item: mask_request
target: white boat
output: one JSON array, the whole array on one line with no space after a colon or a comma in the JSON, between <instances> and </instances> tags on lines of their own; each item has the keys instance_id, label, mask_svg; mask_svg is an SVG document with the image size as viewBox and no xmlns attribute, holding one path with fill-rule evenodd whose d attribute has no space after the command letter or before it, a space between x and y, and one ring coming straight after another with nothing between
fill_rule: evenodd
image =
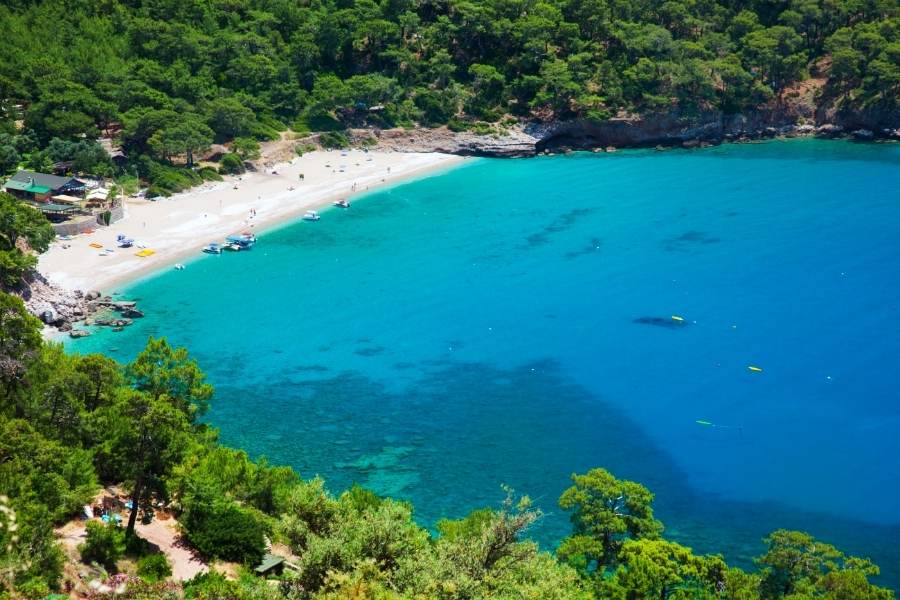
<instances>
[{"instance_id":1,"label":"white boat","mask_svg":"<svg viewBox=\"0 0 900 600\"><path fill-rule=\"evenodd\" d=\"M321 218L320 217L316 211L311 210L306 212L302 218L303 220L310 221L317 221Z\"/></svg>"},{"instance_id":2,"label":"white boat","mask_svg":"<svg viewBox=\"0 0 900 600\"><path fill-rule=\"evenodd\" d=\"M223 245L223 250L236 252L242 250L243 246L237 243L227 243Z\"/></svg>"},{"instance_id":3,"label":"white boat","mask_svg":"<svg viewBox=\"0 0 900 600\"><path fill-rule=\"evenodd\" d=\"M350 205L349 201L345 199L341 199L334 202L333 205L339 207L344 208L348 208L351 206Z\"/></svg>"},{"instance_id":4,"label":"white boat","mask_svg":"<svg viewBox=\"0 0 900 600\"><path fill-rule=\"evenodd\" d=\"M202 251L205 253L214 254L221 254L223 248L217 243L211 243L203 247Z\"/></svg>"}]
</instances>

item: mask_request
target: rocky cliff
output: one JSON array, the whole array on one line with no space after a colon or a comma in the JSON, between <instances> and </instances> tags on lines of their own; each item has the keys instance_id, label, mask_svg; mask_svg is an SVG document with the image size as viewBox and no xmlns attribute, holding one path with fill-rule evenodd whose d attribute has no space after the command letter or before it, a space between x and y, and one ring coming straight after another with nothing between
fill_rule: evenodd
<instances>
[{"instance_id":1,"label":"rocky cliff","mask_svg":"<svg viewBox=\"0 0 900 600\"><path fill-rule=\"evenodd\" d=\"M821 100L821 80L807 80L789 90L770 105L740 114L725 114L719 111L696 112L687 114L675 112L645 115L622 114L604 121L576 120L541 122L523 122L487 135L470 132L453 132L446 128L405 130L359 131L353 132L360 137L376 137L378 149L410 152L444 152L453 154L504 157L532 156L541 152L586 149L605 149L610 147L685 146L787 135L819 135L832 137L846 135L865 140L880 138L900 139L900 109L859 111L840 110L837 99Z\"/></svg>"}]
</instances>

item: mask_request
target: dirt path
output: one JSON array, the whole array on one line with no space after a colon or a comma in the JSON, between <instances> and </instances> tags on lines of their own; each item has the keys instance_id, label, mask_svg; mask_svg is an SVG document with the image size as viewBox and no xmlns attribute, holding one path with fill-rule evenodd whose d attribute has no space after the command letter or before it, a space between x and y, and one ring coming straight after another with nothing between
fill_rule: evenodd
<instances>
[{"instance_id":1,"label":"dirt path","mask_svg":"<svg viewBox=\"0 0 900 600\"><path fill-rule=\"evenodd\" d=\"M148 525L137 523L136 530L140 537L157 546L168 558L172 566L172 578L177 581L185 581L191 579L198 574L209 571L209 566L199 558L195 556L191 549L184 543L177 528L177 524L174 519L163 520L155 519Z\"/></svg>"}]
</instances>

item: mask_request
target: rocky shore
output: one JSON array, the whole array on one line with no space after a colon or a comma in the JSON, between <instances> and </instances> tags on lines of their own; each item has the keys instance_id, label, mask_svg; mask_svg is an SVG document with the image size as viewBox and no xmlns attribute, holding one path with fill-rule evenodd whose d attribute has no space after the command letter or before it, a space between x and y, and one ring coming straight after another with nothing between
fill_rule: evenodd
<instances>
[{"instance_id":1,"label":"rocky shore","mask_svg":"<svg viewBox=\"0 0 900 600\"><path fill-rule=\"evenodd\" d=\"M145 316L137 307L135 302L119 300L103 295L98 291L69 290L51 283L38 272L33 271L19 288L11 291L22 298L29 312L38 318L49 328L68 333L72 338L90 335L90 330L75 327L80 324L111 327L115 330L119 330L133 323L133 319Z\"/></svg>"},{"instance_id":2,"label":"rocky shore","mask_svg":"<svg viewBox=\"0 0 900 600\"><path fill-rule=\"evenodd\" d=\"M488 134L469 131L455 132L445 127L430 129L353 130L356 139L374 138L378 149L408 152L435 152L492 157L528 157L543 153L640 147L687 147L779 137L803 136L844 137L865 141L884 139L900 140L900 108L865 112L842 112L834 102L815 102L822 84L810 79L786 93L777 103L740 114L726 114L720 111L695 112L687 114L675 112L646 115L621 114L603 121L581 119L543 122L520 122Z\"/></svg>"}]
</instances>

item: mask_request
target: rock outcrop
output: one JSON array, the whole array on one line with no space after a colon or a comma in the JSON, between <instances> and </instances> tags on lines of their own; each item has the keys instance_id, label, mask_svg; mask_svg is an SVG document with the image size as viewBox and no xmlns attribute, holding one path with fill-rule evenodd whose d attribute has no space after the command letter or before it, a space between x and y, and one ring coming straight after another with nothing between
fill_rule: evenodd
<instances>
[{"instance_id":1,"label":"rock outcrop","mask_svg":"<svg viewBox=\"0 0 900 600\"><path fill-rule=\"evenodd\" d=\"M533 156L540 153L591 149L608 151L623 147L679 146L693 147L716 143L781 136L818 135L832 137L848 135L862 141L884 138L900 139L900 109L860 112L840 110L835 100L814 103L824 80L807 80L769 106L739 114L725 114L720 111L702 111L687 114L676 112L645 115L621 114L603 121L582 119L542 122L525 122L499 129L493 134L480 134L468 131L454 132L445 127L429 129L356 130L352 132L357 139L376 138L378 149L409 152L442 152L454 154L499 157Z\"/></svg>"},{"instance_id":2,"label":"rock outcrop","mask_svg":"<svg viewBox=\"0 0 900 600\"><path fill-rule=\"evenodd\" d=\"M45 325L53 327L62 332L69 332L70 337L81 337L91 334L86 330L74 329L73 325L80 323L87 325L105 325L113 327L123 327L132 324L134 318L142 318L145 314L137 308L135 302L115 300L96 291L83 292L79 290L70 290L53 284L39 273L32 271L18 288L8 291L21 297L30 313L40 319Z\"/></svg>"}]
</instances>

